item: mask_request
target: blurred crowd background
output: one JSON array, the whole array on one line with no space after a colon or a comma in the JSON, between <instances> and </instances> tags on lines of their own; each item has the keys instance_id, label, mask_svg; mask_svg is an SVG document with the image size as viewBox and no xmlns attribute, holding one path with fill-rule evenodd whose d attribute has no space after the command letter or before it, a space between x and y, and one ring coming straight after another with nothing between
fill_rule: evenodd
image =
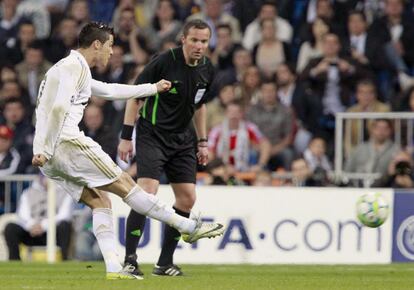
<instances>
[{"instance_id":1,"label":"blurred crowd background","mask_svg":"<svg viewBox=\"0 0 414 290\"><path fill-rule=\"evenodd\" d=\"M211 87L211 101L208 105L208 117L210 164L205 168L200 168L198 179L199 184L253 185L286 185L307 186L346 185L343 179L330 175L334 165L335 114L339 112L414 112L414 1L394 0L284 0L275 1L253 0L51 0L1 0L0 6L0 176L36 173L31 165L34 112L39 85L46 71L56 62L77 47L77 34L85 23L92 21L111 23L116 33L112 56L108 68L97 68L92 71L94 78L107 82L132 83L148 61L156 54L180 45L181 29L186 20L196 18L204 19L213 28L208 54L216 68L216 79ZM356 121L352 124L345 151L344 170L348 172L377 173L381 175L378 185L403 186L412 185L412 150L406 141L403 145L394 143L394 121L376 120L360 124ZM125 101L110 102L92 97L81 126L85 133L100 143L106 152L134 177L136 166L117 161L117 147L125 106ZM408 179L395 185L396 171L403 171ZM357 136L361 130L365 133L363 138ZM412 134L406 134L405 138L412 138Z\"/></svg>"}]
</instances>

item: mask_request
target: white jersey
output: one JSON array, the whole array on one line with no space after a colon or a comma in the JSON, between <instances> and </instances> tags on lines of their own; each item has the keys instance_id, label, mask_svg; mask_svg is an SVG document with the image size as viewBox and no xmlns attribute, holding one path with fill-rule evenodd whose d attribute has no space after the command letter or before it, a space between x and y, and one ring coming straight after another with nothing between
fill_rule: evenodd
<instances>
[{"instance_id":1,"label":"white jersey","mask_svg":"<svg viewBox=\"0 0 414 290\"><path fill-rule=\"evenodd\" d=\"M132 85L114 84L109 84L92 79L89 66L82 54L77 51L72 50L69 56L61 60L48 70L43 81L41 83L38 96L36 112L36 128L33 146L33 154L43 154L49 159L54 155L57 145L62 141L72 140L84 135L79 129L79 124L82 119L84 111L91 95L111 100L116 99L124 99L144 97L157 94L157 89L155 84Z\"/></svg>"}]
</instances>

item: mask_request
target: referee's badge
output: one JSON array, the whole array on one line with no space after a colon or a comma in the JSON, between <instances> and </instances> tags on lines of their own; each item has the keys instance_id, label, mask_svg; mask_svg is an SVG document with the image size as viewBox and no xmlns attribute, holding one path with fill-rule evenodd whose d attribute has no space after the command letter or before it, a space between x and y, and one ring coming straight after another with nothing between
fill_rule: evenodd
<instances>
[{"instance_id":1,"label":"referee's badge","mask_svg":"<svg viewBox=\"0 0 414 290\"><path fill-rule=\"evenodd\" d=\"M201 100L206 90L205 88L201 89L198 89L196 93L194 101L196 105L200 100Z\"/></svg>"}]
</instances>

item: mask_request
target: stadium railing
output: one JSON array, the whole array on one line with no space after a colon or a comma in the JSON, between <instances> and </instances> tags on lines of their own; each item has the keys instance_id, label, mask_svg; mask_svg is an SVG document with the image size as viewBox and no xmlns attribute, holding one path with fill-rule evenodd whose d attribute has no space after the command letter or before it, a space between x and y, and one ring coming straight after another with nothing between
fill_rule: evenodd
<instances>
[{"instance_id":1,"label":"stadium railing","mask_svg":"<svg viewBox=\"0 0 414 290\"><path fill-rule=\"evenodd\" d=\"M356 125L357 140L356 144L364 142L366 138L365 134L368 122L371 120L380 119L388 119L392 121L394 125L394 132L393 136L395 144L402 148L407 148L411 151L414 147L413 145L414 139L414 113L406 112L375 113L371 112L355 113L350 113L344 112L336 114L335 139L335 153L334 174L339 177L356 181L362 183L364 187L369 187L376 179L381 176L377 173L363 173L345 172L343 167L344 165L344 161L348 156L355 145L352 144Z\"/></svg>"},{"instance_id":2,"label":"stadium railing","mask_svg":"<svg viewBox=\"0 0 414 290\"><path fill-rule=\"evenodd\" d=\"M10 213L15 211L17 203L23 190L29 186L33 181L38 179L40 177L37 175L20 174L22 175L16 175L0 176L0 194L1 202L3 203L0 209L0 213Z\"/></svg>"}]
</instances>

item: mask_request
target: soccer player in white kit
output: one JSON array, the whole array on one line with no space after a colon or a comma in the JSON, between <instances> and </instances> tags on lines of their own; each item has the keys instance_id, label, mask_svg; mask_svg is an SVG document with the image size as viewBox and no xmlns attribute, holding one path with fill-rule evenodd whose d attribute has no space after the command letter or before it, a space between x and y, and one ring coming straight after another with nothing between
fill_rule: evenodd
<instances>
[{"instance_id":1,"label":"soccer player in white kit","mask_svg":"<svg viewBox=\"0 0 414 290\"><path fill-rule=\"evenodd\" d=\"M111 192L119 196L133 209L138 212L166 223L174 227L183 234L183 240L191 243L201 238L214 237L222 234L225 228L219 223L205 223L180 216L160 202L156 196L147 193L137 186L131 177L120 169L102 149L100 145L80 131L78 125L82 118L84 110L91 95L111 100L118 99L141 98L171 89L171 83L166 80L161 80L155 84L129 85L104 83L92 79L90 69L95 66L106 66L112 53L113 37L113 30L104 24L92 22L83 27L79 35L79 49L71 51L69 55L50 68L40 86L36 110L36 129L33 147L34 155L32 164L39 167L46 176L54 180L77 201L84 203L93 210L93 231L96 237L105 262L107 279L142 279L142 277L132 275L121 266L115 250L115 238L110 200L104 192Z\"/></svg>"}]
</instances>

